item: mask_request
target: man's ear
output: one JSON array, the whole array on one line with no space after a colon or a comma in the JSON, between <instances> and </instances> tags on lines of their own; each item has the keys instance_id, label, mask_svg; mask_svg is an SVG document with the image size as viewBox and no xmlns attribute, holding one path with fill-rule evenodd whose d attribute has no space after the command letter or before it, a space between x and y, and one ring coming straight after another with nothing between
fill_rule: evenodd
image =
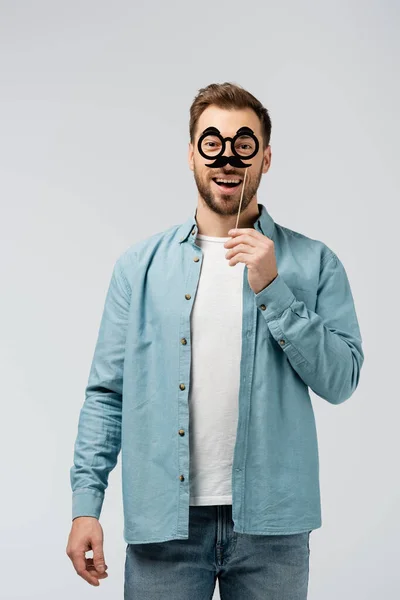
<instances>
[{"instance_id":1,"label":"man's ear","mask_svg":"<svg viewBox=\"0 0 400 600\"><path fill-rule=\"evenodd\" d=\"M272 155L271 147L269 144L265 149L263 155L263 167L262 172L265 173L268 171L271 163Z\"/></svg>"},{"instance_id":2,"label":"man's ear","mask_svg":"<svg viewBox=\"0 0 400 600\"><path fill-rule=\"evenodd\" d=\"M193 161L194 155L194 151L193 144L190 142L189 141L188 148L188 159L189 167L193 172L194 168L194 159Z\"/></svg>"}]
</instances>

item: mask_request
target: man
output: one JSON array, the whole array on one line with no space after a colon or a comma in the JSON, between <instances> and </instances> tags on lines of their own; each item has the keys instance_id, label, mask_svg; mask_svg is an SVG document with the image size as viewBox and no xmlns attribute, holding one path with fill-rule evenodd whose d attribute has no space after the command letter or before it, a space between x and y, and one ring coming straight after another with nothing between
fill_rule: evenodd
<instances>
[{"instance_id":1,"label":"man","mask_svg":"<svg viewBox=\"0 0 400 600\"><path fill-rule=\"evenodd\" d=\"M257 202L258 184L271 165L271 121L267 111L256 98L239 86L224 82L201 89L190 110L190 138L188 158L198 190L197 208L186 221L131 246L117 259L110 282L78 428L71 478L73 497L73 522L66 551L79 575L95 586L107 575L103 547L103 533L99 519L109 474L122 450L122 476L126 550L124 598L204 600L213 596L217 577L222 600L253 598L304 600L307 596L309 569L309 538L311 531L321 526L318 449L315 423L309 388L334 406L348 399L357 387L364 358L360 332L348 278L339 257L323 243L275 223L265 206ZM84 556L92 548L93 559Z\"/></svg>"}]
</instances>

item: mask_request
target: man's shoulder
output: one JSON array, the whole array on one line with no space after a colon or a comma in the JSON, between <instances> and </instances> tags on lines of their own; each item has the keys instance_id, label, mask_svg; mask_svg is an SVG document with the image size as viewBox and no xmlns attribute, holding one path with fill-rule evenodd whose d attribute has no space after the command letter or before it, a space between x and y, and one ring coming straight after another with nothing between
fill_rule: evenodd
<instances>
[{"instance_id":1,"label":"man's shoulder","mask_svg":"<svg viewBox=\"0 0 400 600\"><path fill-rule=\"evenodd\" d=\"M179 240L178 233L182 223L177 223L165 229L152 234L137 241L131 244L120 253L116 262L120 264L123 268L131 266L133 262L151 256L153 252L174 242Z\"/></svg>"},{"instance_id":2,"label":"man's shoulder","mask_svg":"<svg viewBox=\"0 0 400 600\"><path fill-rule=\"evenodd\" d=\"M275 222L276 234L276 238L279 244L283 247L285 246L292 251L308 257L310 259L313 257L317 258L321 266L328 260L337 256L333 249L320 239L309 236L301 232Z\"/></svg>"}]
</instances>

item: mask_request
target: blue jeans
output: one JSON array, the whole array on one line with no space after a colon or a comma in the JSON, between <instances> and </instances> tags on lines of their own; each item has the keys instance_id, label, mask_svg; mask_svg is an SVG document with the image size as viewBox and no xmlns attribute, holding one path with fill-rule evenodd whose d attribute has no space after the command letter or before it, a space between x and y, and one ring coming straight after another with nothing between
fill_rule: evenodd
<instances>
[{"instance_id":1,"label":"blue jeans","mask_svg":"<svg viewBox=\"0 0 400 600\"><path fill-rule=\"evenodd\" d=\"M189 506L189 539L126 545L124 600L212 600L217 578L221 600L307 600L309 572L309 541L310 531L286 535L260 535L237 533L233 531L232 505Z\"/></svg>"}]
</instances>

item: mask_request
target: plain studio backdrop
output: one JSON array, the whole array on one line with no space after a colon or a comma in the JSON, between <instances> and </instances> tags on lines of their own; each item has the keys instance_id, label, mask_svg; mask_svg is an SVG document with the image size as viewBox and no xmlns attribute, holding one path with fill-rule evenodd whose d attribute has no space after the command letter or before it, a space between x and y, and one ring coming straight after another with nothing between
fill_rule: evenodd
<instances>
[{"instance_id":1,"label":"plain studio backdrop","mask_svg":"<svg viewBox=\"0 0 400 600\"><path fill-rule=\"evenodd\" d=\"M96 590L77 575L65 551L71 524L71 494L69 476L78 421L106 292L115 259L133 243L186 220L197 204L197 188L187 162L189 107L199 88L214 82L234 81L253 93L269 109L272 121L272 163L259 188L258 201L267 207L275 221L326 243L341 258L349 277L363 339L365 358L358 390L342 405L334 406L311 392L318 430L323 525L311 535L309 600L394 600L399 595L399 402L399 254L398 250L400 57L399 4L394 1L286 2L160 2L50 1L0 1L1 392L1 599L123 598L124 548L120 460L110 476L101 518L109 576Z\"/></svg>"}]
</instances>

